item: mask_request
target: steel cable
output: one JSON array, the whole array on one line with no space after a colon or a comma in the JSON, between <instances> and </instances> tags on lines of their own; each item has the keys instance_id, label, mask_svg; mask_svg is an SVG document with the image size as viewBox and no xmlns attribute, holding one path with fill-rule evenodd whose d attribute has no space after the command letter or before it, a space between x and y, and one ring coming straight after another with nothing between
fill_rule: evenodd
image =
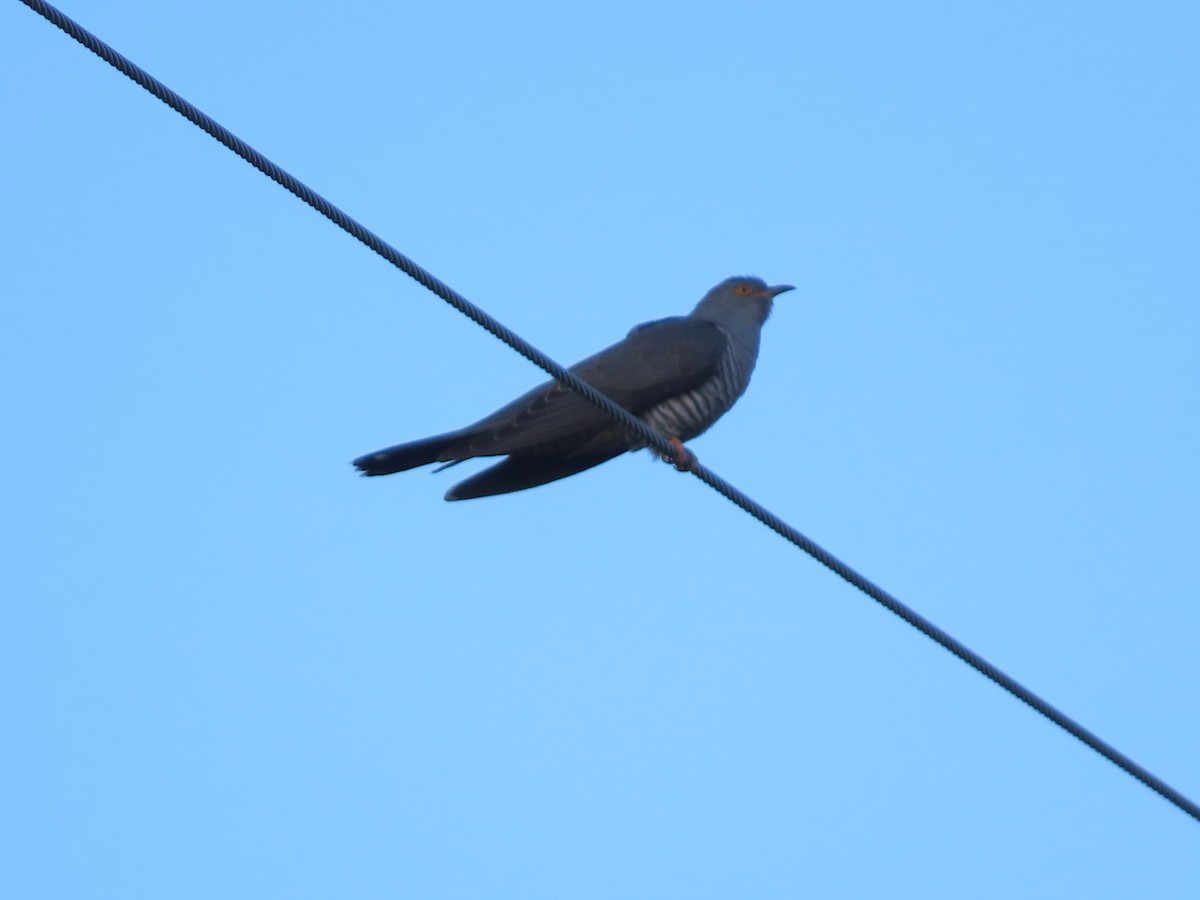
<instances>
[{"instance_id":1,"label":"steel cable","mask_svg":"<svg viewBox=\"0 0 1200 900\"><path fill-rule=\"evenodd\" d=\"M280 167L53 6L40 0L19 0L189 120L259 170L556 379L576 391L668 459L675 460L676 449L666 438L553 360ZM710 487L979 672L1193 818L1200 822L1199 806L977 654L702 465L696 464L690 471Z\"/></svg>"}]
</instances>

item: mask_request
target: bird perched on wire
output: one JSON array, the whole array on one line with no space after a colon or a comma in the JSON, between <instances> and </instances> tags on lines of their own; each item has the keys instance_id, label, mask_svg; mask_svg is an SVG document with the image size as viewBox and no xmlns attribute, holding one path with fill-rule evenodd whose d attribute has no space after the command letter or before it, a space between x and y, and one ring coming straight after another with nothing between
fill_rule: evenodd
<instances>
[{"instance_id":1,"label":"bird perched on wire","mask_svg":"<svg viewBox=\"0 0 1200 900\"><path fill-rule=\"evenodd\" d=\"M676 449L676 467L686 469L695 459L682 443L703 433L734 404L747 387L758 356L761 329L770 314L775 296L794 288L789 285L769 286L757 277L733 277L712 288L689 315L662 319L634 327L625 339L571 367L571 371L669 439ZM461 500L519 491L575 474L646 445L576 392L556 381L549 381L467 428L380 450L355 459L352 464L366 476L386 475L437 462L452 465L474 457L506 456L504 460L452 487L444 499Z\"/></svg>"}]
</instances>

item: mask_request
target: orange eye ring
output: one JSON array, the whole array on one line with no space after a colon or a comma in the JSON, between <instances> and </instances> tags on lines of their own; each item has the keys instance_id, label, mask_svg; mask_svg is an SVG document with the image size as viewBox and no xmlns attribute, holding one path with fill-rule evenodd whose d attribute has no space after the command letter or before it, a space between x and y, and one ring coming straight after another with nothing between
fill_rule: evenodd
<instances>
[{"instance_id":1,"label":"orange eye ring","mask_svg":"<svg viewBox=\"0 0 1200 900\"><path fill-rule=\"evenodd\" d=\"M734 293L739 296L748 296L754 291L751 285L743 283L744 284L738 284L734 289Z\"/></svg>"}]
</instances>

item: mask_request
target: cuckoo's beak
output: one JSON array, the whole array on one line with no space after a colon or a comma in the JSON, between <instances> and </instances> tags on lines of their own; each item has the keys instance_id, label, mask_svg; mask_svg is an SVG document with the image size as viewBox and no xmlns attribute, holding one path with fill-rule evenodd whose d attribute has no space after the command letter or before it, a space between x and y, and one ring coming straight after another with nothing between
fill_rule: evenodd
<instances>
[{"instance_id":1,"label":"cuckoo's beak","mask_svg":"<svg viewBox=\"0 0 1200 900\"><path fill-rule=\"evenodd\" d=\"M766 288L763 292L766 296L773 298L782 293L789 291L794 290L794 286L788 285L779 285Z\"/></svg>"}]
</instances>

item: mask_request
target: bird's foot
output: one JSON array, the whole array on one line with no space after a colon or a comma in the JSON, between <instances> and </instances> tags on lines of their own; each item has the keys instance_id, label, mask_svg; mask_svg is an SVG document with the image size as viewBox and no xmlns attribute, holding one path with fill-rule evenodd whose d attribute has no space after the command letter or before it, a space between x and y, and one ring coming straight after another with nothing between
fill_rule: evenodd
<instances>
[{"instance_id":1,"label":"bird's foot","mask_svg":"<svg viewBox=\"0 0 1200 900\"><path fill-rule=\"evenodd\" d=\"M694 470L698 462L696 455L690 451L677 437L673 437L668 440L674 450L674 456L663 454L661 458L665 462L670 462L679 472L689 472Z\"/></svg>"}]
</instances>

